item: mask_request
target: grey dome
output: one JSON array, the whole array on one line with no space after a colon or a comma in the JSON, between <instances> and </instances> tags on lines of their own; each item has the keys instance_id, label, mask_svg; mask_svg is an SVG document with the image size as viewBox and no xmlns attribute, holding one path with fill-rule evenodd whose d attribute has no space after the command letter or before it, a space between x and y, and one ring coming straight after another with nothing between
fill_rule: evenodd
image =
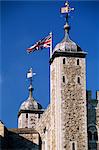
<instances>
[{"instance_id":1,"label":"grey dome","mask_svg":"<svg viewBox=\"0 0 99 150\"><path fill-rule=\"evenodd\" d=\"M32 85L30 85L29 90L29 95L28 99L21 104L19 111L22 110L32 110L37 109L35 110L39 109L42 109L42 107L32 96L32 92L33 90Z\"/></svg>"},{"instance_id":2,"label":"grey dome","mask_svg":"<svg viewBox=\"0 0 99 150\"><path fill-rule=\"evenodd\" d=\"M65 27L64 25L65 31L65 36L61 42L56 45L53 51L53 54L55 51L64 52L75 52L82 51L80 47L74 42L71 40L68 33L69 33L69 29L70 29L69 25L66 23Z\"/></svg>"},{"instance_id":3,"label":"grey dome","mask_svg":"<svg viewBox=\"0 0 99 150\"><path fill-rule=\"evenodd\" d=\"M58 51L63 51L66 52L64 51L73 52L77 52L77 47L76 43L75 43L69 39L67 40L64 38L61 42L56 45L53 51L53 52Z\"/></svg>"},{"instance_id":4,"label":"grey dome","mask_svg":"<svg viewBox=\"0 0 99 150\"><path fill-rule=\"evenodd\" d=\"M19 110L31 110L38 109L42 109L42 106L31 97L30 96L27 100L22 103Z\"/></svg>"}]
</instances>

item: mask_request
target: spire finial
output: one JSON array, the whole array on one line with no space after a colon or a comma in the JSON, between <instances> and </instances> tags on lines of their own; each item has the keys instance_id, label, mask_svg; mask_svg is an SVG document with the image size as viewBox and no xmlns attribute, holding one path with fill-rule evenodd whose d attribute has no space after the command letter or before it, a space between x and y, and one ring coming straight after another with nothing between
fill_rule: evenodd
<instances>
[{"instance_id":1,"label":"spire finial","mask_svg":"<svg viewBox=\"0 0 99 150\"><path fill-rule=\"evenodd\" d=\"M69 6L69 2L67 1L66 1L65 5L66 6L61 8L61 12L62 14L65 13L66 15L66 24L64 25L64 29L68 31L66 32L69 32L70 27L68 23L69 15L69 11L70 13L73 9L74 11L74 8L72 8Z\"/></svg>"},{"instance_id":2,"label":"spire finial","mask_svg":"<svg viewBox=\"0 0 99 150\"><path fill-rule=\"evenodd\" d=\"M33 85L32 87L33 76L37 74L35 72L34 74L31 67L27 73L27 77L30 81L29 92L29 97L32 97Z\"/></svg>"}]
</instances>

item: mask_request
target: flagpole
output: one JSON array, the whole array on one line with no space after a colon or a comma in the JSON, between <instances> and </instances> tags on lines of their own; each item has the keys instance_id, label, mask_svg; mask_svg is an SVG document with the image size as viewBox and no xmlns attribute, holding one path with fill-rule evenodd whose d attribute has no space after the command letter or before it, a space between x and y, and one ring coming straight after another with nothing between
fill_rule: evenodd
<instances>
[{"instance_id":1,"label":"flagpole","mask_svg":"<svg viewBox=\"0 0 99 150\"><path fill-rule=\"evenodd\" d=\"M50 59L52 56L52 32L50 32L51 38L50 50Z\"/></svg>"}]
</instances>

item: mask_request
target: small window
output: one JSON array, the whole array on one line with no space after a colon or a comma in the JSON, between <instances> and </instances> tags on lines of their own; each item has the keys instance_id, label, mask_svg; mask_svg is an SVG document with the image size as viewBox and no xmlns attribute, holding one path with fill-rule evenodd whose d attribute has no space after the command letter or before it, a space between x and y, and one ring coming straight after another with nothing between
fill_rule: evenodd
<instances>
[{"instance_id":1,"label":"small window","mask_svg":"<svg viewBox=\"0 0 99 150\"><path fill-rule=\"evenodd\" d=\"M40 114L38 114L38 118L40 118Z\"/></svg>"},{"instance_id":2,"label":"small window","mask_svg":"<svg viewBox=\"0 0 99 150\"><path fill-rule=\"evenodd\" d=\"M92 135L91 131L88 131L88 140L92 141L90 140L92 140Z\"/></svg>"},{"instance_id":3,"label":"small window","mask_svg":"<svg viewBox=\"0 0 99 150\"><path fill-rule=\"evenodd\" d=\"M65 64L65 58L63 58L63 64Z\"/></svg>"},{"instance_id":4,"label":"small window","mask_svg":"<svg viewBox=\"0 0 99 150\"><path fill-rule=\"evenodd\" d=\"M77 59L77 65L79 65L79 59Z\"/></svg>"},{"instance_id":5,"label":"small window","mask_svg":"<svg viewBox=\"0 0 99 150\"><path fill-rule=\"evenodd\" d=\"M65 83L65 76L63 76L63 83Z\"/></svg>"},{"instance_id":6,"label":"small window","mask_svg":"<svg viewBox=\"0 0 99 150\"><path fill-rule=\"evenodd\" d=\"M97 132L94 132L94 140L97 141L98 141L98 136Z\"/></svg>"},{"instance_id":7,"label":"small window","mask_svg":"<svg viewBox=\"0 0 99 150\"><path fill-rule=\"evenodd\" d=\"M75 150L75 143L73 141L72 146L72 150Z\"/></svg>"},{"instance_id":8,"label":"small window","mask_svg":"<svg viewBox=\"0 0 99 150\"><path fill-rule=\"evenodd\" d=\"M77 81L80 85L80 77L79 78L78 76Z\"/></svg>"},{"instance_id":9,"label":"small window","mask_svg":"<svg viewBox=\"0 0 99 150\"><path fill-rule=\"evenodd\" d=\"M26 114L26 118L28 118L28 114Z\"/></svg>"},{"instance_id":10,"label":"small window","mask_svg":"<svg viewBox=\"0 0 99 150\"><path fill-rule=\"evenodd\" d=\"M44 134L46 131L46 126L43 130Z\"/></svg>"}]
</instances>

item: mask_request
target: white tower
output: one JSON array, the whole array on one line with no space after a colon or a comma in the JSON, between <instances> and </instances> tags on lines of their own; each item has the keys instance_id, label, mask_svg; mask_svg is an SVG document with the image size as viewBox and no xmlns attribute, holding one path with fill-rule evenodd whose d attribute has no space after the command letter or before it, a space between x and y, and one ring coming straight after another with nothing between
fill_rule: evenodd
<instances>
[{"instance_id":1,"label":"white tower","mask_svg":"<svg viewBox=\"0 0 99 150\"><path fill-rule=\"evenodd\" d=\"M68 2L66 2L65 7L62 8L62 13L66 13L66 23L64 27L65 32L65 36L63 40L58 44L54 48L50 66L51 68L51 109L52 115L51 113L52 119L51 128L52 130L51 135L52 139L51 140L53 149L56 150L87 150L87 128L86 107L86 70L85 72L86 66L85 59L86 53L83 51L81 49L77 44L70 39L69 34L70 27L68 23L68 14L72 8L70 8Z\"/></svg>"}]
</instances>

